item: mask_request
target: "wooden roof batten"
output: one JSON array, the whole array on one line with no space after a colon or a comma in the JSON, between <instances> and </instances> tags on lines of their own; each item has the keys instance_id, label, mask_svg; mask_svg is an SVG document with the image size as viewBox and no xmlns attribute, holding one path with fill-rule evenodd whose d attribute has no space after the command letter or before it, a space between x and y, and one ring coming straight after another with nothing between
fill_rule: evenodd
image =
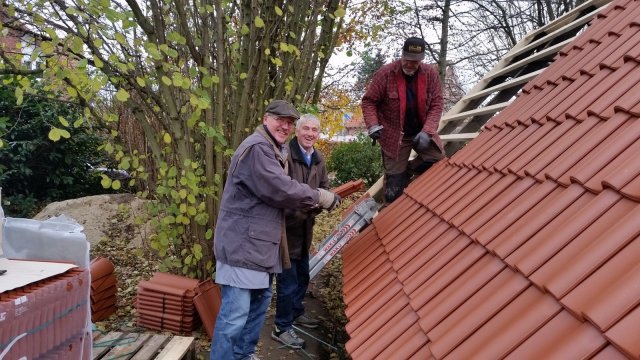
<instances>
[{"instance_id":1,"label":"wooden roof batten","mask_svg":"<svg viewBox=\"0 0 640 360\"><path fill-rule=\"evenodd\" d=\"M580 33L603 7L609 4L612 0L589 0L550 23L538 29L532 31L523 38L459 101L440 120L439 133L444 143L447 156L451 156L468 142L478 135L485 123L511 103L514 97L525 85L548 67L561 49Z\"/></svg>"}]
</instances>

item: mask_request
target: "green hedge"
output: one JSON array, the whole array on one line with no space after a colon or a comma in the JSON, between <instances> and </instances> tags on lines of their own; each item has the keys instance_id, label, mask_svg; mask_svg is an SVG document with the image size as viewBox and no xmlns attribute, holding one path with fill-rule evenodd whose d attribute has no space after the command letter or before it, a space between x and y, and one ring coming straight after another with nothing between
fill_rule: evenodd
<instances>
[{"instance_id":1,"label":"green hedge","mask_svg":"<svg viewBox=\"0 0 640 360\"><path fill-rule=\"evenodd\" d=\"M327 165L329 171L335 173L335 178L332 186L336 186L354 180L363 179L368 187L372 185L382 176L383 170L380 147L372 145L372 140L364 134L360 134L355 141L349 142L341 143L335 147L329 156Z\"/></svg>"}]
</instances>

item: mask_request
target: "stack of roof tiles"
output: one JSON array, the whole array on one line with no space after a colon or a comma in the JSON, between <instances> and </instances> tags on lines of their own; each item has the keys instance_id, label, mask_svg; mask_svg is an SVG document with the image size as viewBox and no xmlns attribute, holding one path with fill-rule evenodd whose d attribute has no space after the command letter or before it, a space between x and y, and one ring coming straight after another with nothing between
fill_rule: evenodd
<instances>
[{"instance_id":1,"label":"stack of roof tiles","mask_svg":"<svg viewBox=\"0 0 640 360\"><path fill-rule=\"evenodd\" d=\"M34 359L38 358L61 359L86 359L91 356L88 351L83 352L83 341L91 341L83 338L88 322L88 316L89 272L79 268L73 268L65 273L12 290L0 294L0 358L7 359Z\"/></svg>"},{"instance_id":2,"label":"stack of roof tiles","mask_svg":"<svg viewBox=\"0 0 640 360\"><path fill-rule=\"evenodd\" d=\"M565 47L550 66L524 88L518 99L488 123L479 137L449 159L441 161L407 188L405 194L375 217L373 223L343 251L343 288L350 339L345 346L353 359L609 359L640 358L640 208L640 1L618 0L607 6L575 41Z\"/></svg>"},{"instance_id":3,"label":"stack of roof tiles","mask_svg":"<svg viewBox=\"0 0 640 360\"><path fill-rule=\"evenodd\" d=\"M178 334L187 333L192 331L201 325L195 309L194 302L195 290L198 285L197 280L167 273L157 272L147 281L141 281L137 288L136 305L139 325L150 329L165 330Z\"/></svg>"},{"instance_id":4,"label":"stack of roof tiles","mask_svg":"<svg viewBox=\"0 0 640 360\"><path fill-rule=\"evenodd\" d=\"M98 322L108 318L112 314L116 312L117 292L116 278L114 274L114 265L106 258L99 257L94 259L90 262L91 282L91 306L92 322Z\"/></svg>"}]
</instances>

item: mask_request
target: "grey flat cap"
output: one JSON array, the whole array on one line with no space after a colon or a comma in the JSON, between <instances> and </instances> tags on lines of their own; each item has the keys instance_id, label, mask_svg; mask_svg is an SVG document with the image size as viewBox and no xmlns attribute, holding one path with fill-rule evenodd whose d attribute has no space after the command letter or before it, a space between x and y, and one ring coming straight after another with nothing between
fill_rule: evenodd
<instances>
[{"instance_id":1,"label":"grey flat cap","mask_svg":"<svg viewBox=\"0 0 640 360\"><path fill-rule=\"evenodd\" d=\"M300 119L300 113L291 104L286 101L282 100L274 100L269 103L265 110L266 113L270 113L278 116L285 117L291 117L296 119Z\"/></svg>"}]
</instances>

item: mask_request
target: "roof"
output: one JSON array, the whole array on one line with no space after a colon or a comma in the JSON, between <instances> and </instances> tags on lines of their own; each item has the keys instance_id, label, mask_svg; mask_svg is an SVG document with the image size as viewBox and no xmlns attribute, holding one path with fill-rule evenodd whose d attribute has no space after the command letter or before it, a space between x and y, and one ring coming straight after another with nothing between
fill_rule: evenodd
<instances>
[{"instance_id":1,"label":"roof","mask_svg":"<svg viewBox=\"0 0 640 360\"><path fill-rule=\"evenodd\" d=\"M398 200L385 209L343 251L343 289L350 339L345 346L353 359L499 359L597 359L640 358L640 303L640 160L640 32L640 1L618 0L602 11L584 33L567 45L548 68L524 87L518 98L485 126L479 136L449 159L444 159L412 183Z\"/></svg>"},{"instance_id":2,"label":"roof","mask_svg":"<svg viewBox=\"0 0 640 360\"><path fill-rule=\"evenodd\" d=\"M354 128L359 129L359 128L366 129L366 125L365 125L363 117L360 115L351 115L353 116L344 122L344 127L348 129L350 128Z\"/></svg>"}]
</instances>

